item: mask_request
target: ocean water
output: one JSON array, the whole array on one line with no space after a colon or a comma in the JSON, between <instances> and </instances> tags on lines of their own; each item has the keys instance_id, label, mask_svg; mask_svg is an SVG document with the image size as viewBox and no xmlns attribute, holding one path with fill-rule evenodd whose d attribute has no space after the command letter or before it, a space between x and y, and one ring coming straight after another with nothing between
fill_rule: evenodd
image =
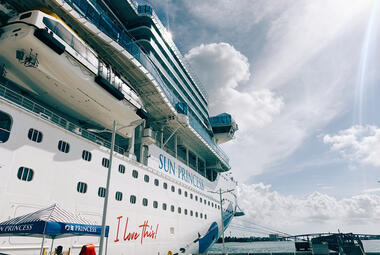
<instances>
[{"instance_id":1,"label":"ocean water","mask_svg":"<svg viewBox=\"0 0 380 255\"><path fill-rule=\"evenodd\" d=\"M235 243L233 242L229 243L225 243L226 251L227 253L240 252L245 253L243 252L258 253L267 253L274 252L272 253L281 252L295 252L295 246L293 241L285 241L281 242L261 242L239 243ZM365 252L380 252L380 240L362 240ZM217 243L209 249L209 254L222 252L222 244Z\"/></svg>"}]
</instances>

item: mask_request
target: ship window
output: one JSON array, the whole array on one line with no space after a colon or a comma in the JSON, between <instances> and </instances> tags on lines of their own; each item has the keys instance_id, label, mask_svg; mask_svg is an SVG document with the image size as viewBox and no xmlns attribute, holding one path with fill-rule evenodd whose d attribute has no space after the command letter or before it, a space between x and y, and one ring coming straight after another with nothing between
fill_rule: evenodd
<instances>
[{"instance_id":1,"label":"ship window","mask_svg":"<svg viewBox=\"0 0 380 255\"><path fill-rule=\"evenodd\" d=\"M65 153L68 153L70 149L70 144L64 141L60 140L58 143L58 147L59 151L61 151Z\"/></svg>"},{"instance_id":2,"label":"ship window","mask_svg":"<svg viewBox=\"0 0 380 255\"><path fill-rule=\"evenodd\" d=\"M103 199L106 195L106 189L103 187L99 187L98 190L98 195L99 197L103 197Z\"/></svg>"},{"instance_id":3,"label":"ship window","mask_svg":"<svg viewBox=\"0 0 380 255\"><path fill-rule=\"evenodd\" d=\"M210 206L210 201L208 201L208 206Z\"/></svg>"},{"instance_id":4,"label":"ship window","mask_svg":"<svg viewBox=\"0 0 380 255\"><path fill-rule=\"evenodd\" d=\"M118 191L115 193L115 198L117 201L121 201L123 196L123 193Z\"/></svg>"},{"instance_id":5,"label":"ship window","mask_svg":"<svg viewBox=\"0 0 380 255\"><path fill-rule=\"evenodd\" d=\"M190 193L190 199L193 199L193 195L194 194Z\"/></svg>"},{"instance_id":6,"label":"ship window","mask_svg":"<svg viewBox=\"0 0 380 255\"><path fill-rule=\"evenodd\" d=\"M108 168L110 163L109 159L107 158L102 158L102 166Z\"/></svg>"},{"instance_id":7,"label":"ship window","mask_svg":"<svg viewBox=\"0 0 380 255\"><path fill-rule=\"evenodd\" d=\"M138 177L138 171L137 170L133 170L132 172L132 176L137 179Z\"/></svg>"},{"instance_id":8,"label":"ship window","mask_svg":"<svg viewBox=\"0 0 380 255\"><path fill-rule=\"evenodd\" d=\"M188 192L186 190L184 193L185 198L186 197L188 196Z\"/></svg>"},{"instance_id":9,"label":"ship window","mask_svg":"<svg viewBox=\"0 0 380 255\"><path fill-rule=\"evenodd\" d=\"M136 202L136 196L132 195L130 197L130 202L131 204L135 204Z\"/></svg>"},{"instance_id":10,"label":"ship window","mask_svg":"<svg viewBox=\"0 0 380 255\"><path fill-rule=\"evenodd\" d=\"M218 209L220 209L220 206L218 204Z\"/></svg>"},{"instance_id":11,"label":"ship window","mask_svg":"<svg viewBox=\"0 0 380 255\"><path fill-rule=\"evenodd\" d=\"M175 211L175 209L174 205L171 205L171 210L170 208L171 212L173 212Z\"/></svg>"},{"instance_id":12,"label":"ship window","mask_svg":"<svg viewBox=\"0 0 380 255\"><path fill-rule=\"evenodd\" d=\"M214 203L212 201L211 203L211 207L214 207Z\"/></svg>"},{"instance_id":13,"label":"ship window","mask_svg":"<svg viewBox=\"0 0 380 255\"><path fill-rule=\"evenodd\" d=\"M157 186L159 186L159 180L157 179L154 180L154 185Z\"/></svg>"},{"instance_id":14,"label":"ship window","mask_svg":"<svg viewBox=\"0 0 380 255\"><path fill-rule=\"evenodd\" d=\"M182 193L182 191L179 187L178 189L178 194L181 195Z\"/></svg>"},{"instance_id":15,"label":"ship window","mask_svg":"<svg viewBox=\"0 0 380 255\"><path fill-rule=\"evenodd\" d=\"M42 132L39 131L35 129L31 128L28 133L28 138L32 141L39 143L42 141L43 136Z\"/></svg>"},{"instance_id":16,"label":"ship window","mask_svg":"<svg viewBox=\"0 0 380 255\"><path fill-rule=\"evenodd\" d=\"M148 199L144 198L143 198L142 202L143 206L148 206Z\"/></svg>"},{"instance_id":17,"label":"ship window","mask_svg":"<svg viewBox=\"0 0 380 255\"><path fill-rule=\"evenodd\" d=\"M174 192L175 192L175 187L173 186L171 186L171 191Z\"/></svg>"},{"instance_id":18,"label":"ship window","mask_svg":"<svg viewBox=\"0 0 380 255\"><path fill-rule=\"evenodd\" d=\"M202 219L203 218L203 214L201 212L200 214L200 218Z\"/></svg>"},{"instance_id":19,"label":"ship window","mask_svg":"<svg viewBox=\"0 0 380 255\"><path fill-rule=\"evenodd\" d=\"M20 16L19 20L25 19L31 17L32 13L30 12L26 13L25 13Z\"/></svg>"},{"instance_id":20,"label":"ship window","mask_svg":"<svg viewBox=\"0 0 380 255\"><path fill-rule=\"evenodd\" d=\"M178 207L177 209L179 214L181 214L181 210L182 212L181 207Z\"/></svg>"},{"instance_id":21,"label":"ship window","mask_svg":"<svg viewBox=\"0 0 380 255\"><path fill-rule=\"evenodd\" d=\"M157 201L153 201L153 208L158 208L158 202Z\"/></svg>"},{"instance_id":22,"label":"ship window","mask_svg":"<svg viewBox=\"0 0 380 255\"><path fill-rule=\"evenodd\" d=\"M18 170L17 175L18 179L20 179L20 180L29 182L33 179L34 171L32 169L24 167L20 167Z\"/></svg>"},{"instance_id":23,"label":"ship window","mask_svg":"<svg viewBox=\"0 0 380 255\"><path fill-rule=\"evenodd\" d=\"M199 196L195 195L195 201L198 201L198 197Z\"/></svg>"},{"instance_id":24,"label":"ship window","mask_svg":"<svg viewBox=\"0 0 380 255\"><path fill-rule=\"evenodd\" d=\"M162 204L162 209L165 210L167 210L167 204L165 203Z\"/></svg>"},{"instance_id":25,"label":"ship window","mask_svg":"<svg viewBox=\"0 0 380 255\"><path fill-rule=\"evenodd\" d=\"M166 184L164 181L163 186L163 188L166 189L168 188L167 182Z\"/></svg>"},{"instance_id":26,"label":"ship window","mask_svg":"<svg viewBox=\"0 0 380 255\"><path fill-rule=\"evenodd\" d=\"M0 112L0 143L5 143L9 138L12 125L12 121L10 115L7 114L1 111Z\"/></svg>"},{"instance_id":27,"label":"ship window","mask_svg":"<svg viewBox=\"0 0 380 255\"><path fill-rule=\"evenodd\" d=\"M92 157L92 156L91 152L87 151L88 150L83 150L82 153L82 159L86 161L91 161Z\"/></svg>"},{"instance_id":28,"label":"ship window","mask_svg":"<svg viewBox=\"0 0 380 255\"><path fill-rule=\"evenodd\" d=\"M190 216L193 216L193 212L194 211L190 210Z\"/></svg>"},{"instance_id":29,"label":"ship window","mask_svg":"<svg viewBox=\"0 0 380 255\"><path fill-rule=\"evenodd\" d=\"M87 184L83 182L78 182L77 185L77 191L80 193L86 193L87 191Z\"/></svg>"},{"instance_id":30,"label":"ship window","mask_svg":"<svg viewBox=\"0 0 380 255\"><path fill-rule=\"evenodd\" d=\"M188 214L188 210L186 209L184 209L184 214L187 215Z\"/></svg>"},{"instance_id":31,"label":"ship window","mask_svg":"<svg viewBox=\"0 0 380 255\"><path fill-rule=\"evenodd\" d=\"M195 217L198 217L198 212L195 212Z\"/></svg>"},{"instance_id":32,"label":"ship window","mask_svg":"<svg viewBox=\"0 0 380 255\"><path fill-rule=\"evenodd\" d=\"M125 166L121 164L119 164L118 171L123 174L125 173Z\"/></svg>"},{"instance_id":33,"label":"ship window","mask_svg":"<svg viewBox=\"0 0 380 255\"><path fill-rule=\"evenodd\" d=\"M204 218L207 219L207 214L206 215L205 213Z\"/></svg>"},{"instance_id":34,"label":"ship window","mask_svg":"<svg viewBox=\"0 0 380 255\"><path fill-rule=\"evenodd\" d=\"M148 183L149 183L149 176L148 175L144 175L144 181Z\"/></svg>"},{"instance_id":35,"label":"ship window","mask_svg":"<svg viewBox=\"0 0 380 255\"><path fill-rule=\"evenodd\" d=\"M206 206L206 199L204 199L204 203Z\"/></svg>"},{"instance_id":36,"label":"ship window","mask_svg":"<svg viewBox=\"0 0 380 255\"><path fill-rule=\"evenodd\" d=\"M200 196L199 200L200 198L200 203L202 203L202 198Z\"/></svg>"}]
</instances>

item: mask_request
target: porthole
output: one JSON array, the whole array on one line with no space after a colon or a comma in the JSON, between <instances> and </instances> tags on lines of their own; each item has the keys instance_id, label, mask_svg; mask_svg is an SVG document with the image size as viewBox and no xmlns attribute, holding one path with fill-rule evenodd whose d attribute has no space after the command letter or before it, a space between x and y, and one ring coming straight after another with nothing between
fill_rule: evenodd
<instances>
[{"instance_id":1,"label":"porthole","mask_svg":"<svg viewBox=\"0 0 380 255\"><path fill-rule=\"evenodd\" d=\"M115 198L117 201L121 201L123 196L122 192L117 191L115 194Z\"/></svg>"},{"instance_id":2,"label":"porthole","mask_svg":"<svg viewBox=\"0 0 380 255\"><path fill-rule=\"evenodd\" d=\"M12 121L11 116L1 111L0 112L0 144L5 142L8 141L10 134L12 126Z\"/></svg>"},{"instance_id":3,"label":"porthole","mask_svg":"<svg viewBox=\"0 0 380 255\"><path fill-rule=\"evenodd\" d=\"M163 183L163 188L165 189L169 188L168 187L167 183Z\"/></svg>"},{"instance_id":4,"label":"porthole","mask_svg":"<svg viewBox=\"0 0 380 255\"><path fill-rule=\"evenodd\" d=\"M92 157L92 156L91 152L87 151L88 150L83 150L82 153L82 159L86 161L91 161Z\"/></svg>"},{"instance_id":5,"label":"porthole","mask_svg":"<svg viewBox=\"0 0 380 255\"><path fill-rule=\"evenodd\" d=\"M158 208L158 202L157 201L153 201L153 208Z\"/></svg>"},{"instance_id":6,"label":"porthole","mask_svg":"<svg viewBox=\"0 0 380 255\"><path fill-rule=\"evenodd\" d=\"M159 186L159 180L157 179L154 180L154 185L157 186Z\"/></svg>"},{"instance_id":7,"label":"porthole","mask_svg":"<svg viewBox=\"0 0 380 255\"><path fill-rule=\"evenodd\" d=\"M182 191L179 187L178 189L178 194L181 195L182 193Z\"/></svg>"},{"instance_id":8,"label":"porthole","mask_svg":"<svg viewBox=\"0 0 380 255\"><path fill-rule=\"evenodd\" d=\"M64 153L68 153L70 149L70 144L64 141L60 140L58 143L58 150L64 152Z\"/></svg>"},{"instance_id":9,"label":"porthole","mask_svg":"<svg viewBox=\"0 0 380 255\"><path fill-rule=\"evenodd\" d=\"M144 175L144 181L147 183L149 183L149 179L150 179L148 175Z\"/></svg>"},{"instance_id":10,"label":"porthole","mask_svg":"<svg viewBox=\"0 0 380 255\"><path fill-rule=\"evenodd\" d=\"M133 170L132 173L132 177L137 179L138 177L138 171L137 170Z\"/></svg>"},{"instance_id":11,"label":"porthole","mask_svg":"<svg viewBox=\"0 0 380 255\"><path fill-rule=\"evenodd\" d=\"M130 202L131 204L135 204L136 202L136 196L132 195L130 197Z\"/></svg>"},{"instance_id":12,"label":"porthole","mask_svg":"<svg viewBox=\"0 0 380 255\"><path fill-rule=\"evenodd\" d=\"M20 178L20 180L29 182L32 181L34 173L34 172L31 168L21 167L18 169L17 176L19 180Z\"/></svg>"},{"instance_id":13,"label":"porthole","mask_svg":"<svg viewBox=\"0 0 380 255\"><path fill-rule=\"evenodd\" d=\"M144 198L143 198L142 202L143 206L148 206L148 199Z\"/></svg>"},{"instance_id":14,"label":"porthole","mask_svg":"<svg viewBox=\"0 0 380 255\"><path fill-rule=\"evenodd\" d=\"M104 198L106 195L106 189L103 187L99 187L98 190L98 196Z\"/></svg>"},{"instance_id":15,"label":"porthole","mask_svg":"<svg viewBox=\"0 0 380 255\"><path fill-rule=\"evenodd\" d=\"M167 210L167 204L165 203L162 204L162 209L165 210Z\"/></svg>"},{"instance_id":16,"label":"porthole","mask_svg":"<svg viewBox=\"0 0 380 255\"><path fill-rule=\"evenodd\" d=\"M106 168L108 168L110 163L109 159L107 158L103 158L102 161L102 166Z\"/></svg>"},{"instance_id":17,"label":"porthole","mask_svg":"<svg viewBox=\"0 0 380 255\"><path fill-rule=\"evenodd\" d=\"M87 191L87 184L83 182L78 182L77 185L77 191L80 193L86 193Z\"/></svg>"},{"instance_id":18,"label":"porthole","mask_svg":"<svg viewBox=\"0 0 380 255\"><path fill-rule=\"evenodd\" d=\"M125 166L121 164L119 164L118 171L123 174L125 173Z\"/></svg>"},{"instance_id":19,"label":"porthole","mask_svg":"<svg viewBox=\"0 0 380 255\"><path fill-rule=\"evenodd\" d=\"M174 204L173 206L172 204L170 208L171 212L174 212L175 210Z\"/></svg>"},{"instance_id":20,"label":"porthole","mask_svg":"<svg viewBox=\"0 0 380 255\"><path fill-rule=\"evenodd\" d=\"M43 136L42 132L39 131L35 129L31 128L28 133L28 138L32 141L39 143L43 142L42 141Z\"/></svg>"},{"instance_id":21,"label":"porthole","mask_svg":"<svg viewBox=\"0 0 380 255\"><path fill-rule=\"evenodd\" d=\"M173 186L171 186L171 191L174 192L175 192L175 187Z\"/></svg>"}]
</instances>

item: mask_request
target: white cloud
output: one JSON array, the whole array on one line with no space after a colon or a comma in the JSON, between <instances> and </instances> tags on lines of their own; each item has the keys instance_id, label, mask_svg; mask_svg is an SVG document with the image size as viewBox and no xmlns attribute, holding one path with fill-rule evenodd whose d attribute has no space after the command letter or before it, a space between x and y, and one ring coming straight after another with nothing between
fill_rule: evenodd
<instances>
[{"instance_id":1,"label":"white cloud","mask_svg":"<svg viewBox=\"0 0 380 255\"><path fill-rule=\"evenodd\" d=\"M266 185L260 183L248 185L243 184L239 186L239 204L247 216L234 219L231 230L235 230L233 226L238 226L247 225L247 222L253 222L277 230L289 232L292 234L308 233L311 229L315 232L336 232L338 228L344 232L360 232L377 233L377 227L380 222L380 196L372 194L364 194L342 199L340 200L322 193L316 192L302 198L297 198L293 196L285 196L271 190L270 185Z\"/></svg>"},{"instance_id":2,"label":"white cloud","mask_svg":"<svg viewBox=\"0 0 380 255\"><path fill-rule=\"evenodd\" d=\"M283 105L282 99L274 95L274 93L266 89L243 91L239 90L239 83L249 80L250 76L248 59L232 46L226 43L211 43L213 44L204 45L191 49L185 57L197 72L206 86L209 96L210 108L211 114L218 114L222 112L226 112L231 113L239 125L240 132L244 132L253 127L262 127L271 122L274 116L279 113Z\"/></svg>"},{"instance_id":3,"label":"white cloud","mask_svg":"<svg viewBox=\"0 0 380 255\"><path fill-rule=\"evenodd\" d=\"M323 143L331 145L331 150L339 152L343 157L355 161L360 161L372 165L376 167L380 167L380 128L373 126L369 125L365 126L359 125L355 125L348 129L339 131L337 135L325 135L323 139Z\"/></svg>"}]
</instances>

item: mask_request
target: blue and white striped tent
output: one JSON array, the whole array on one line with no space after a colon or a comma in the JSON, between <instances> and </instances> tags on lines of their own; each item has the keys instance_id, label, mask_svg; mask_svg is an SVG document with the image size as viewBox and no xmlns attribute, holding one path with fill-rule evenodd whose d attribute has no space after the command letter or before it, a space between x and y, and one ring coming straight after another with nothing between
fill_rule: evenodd
<instances>
[{"instance_id":1,"label":"blue and white striped tent","mask_svg":"<svg viewBox=\"0 0 380 255\"><path fill-rule=\"evenodd\" d=\"M71 236L86 235L101 236L101 226L97 225L93 222L76 215L61 208L56 204L55 204L35 212L14 218L0 223L0 236L26 236L45 237L53 239ZM108 225L105 232L106 238L108 235Z\"/></svg>"}]
</instances>

